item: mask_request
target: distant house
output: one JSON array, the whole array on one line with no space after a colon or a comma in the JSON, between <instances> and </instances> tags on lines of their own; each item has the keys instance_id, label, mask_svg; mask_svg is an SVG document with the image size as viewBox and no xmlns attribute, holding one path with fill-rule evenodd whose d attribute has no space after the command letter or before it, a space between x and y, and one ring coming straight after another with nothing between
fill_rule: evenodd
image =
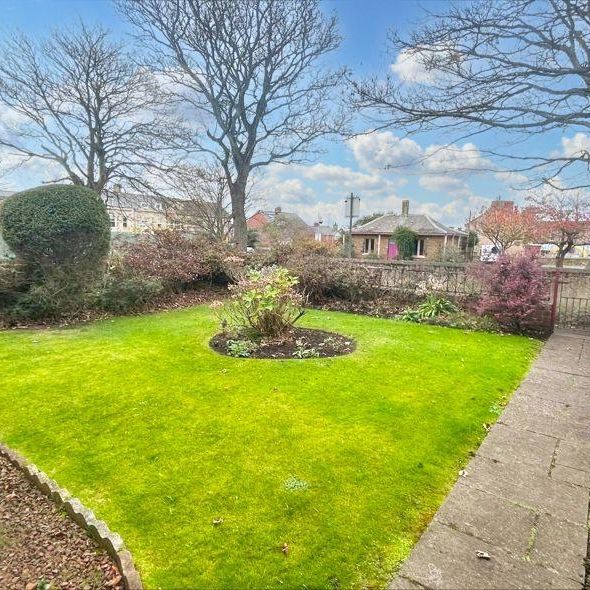
<instances>
[{"instance_id":1,"label":"distant house","mask_svg":"<svg viewBox=\"0 0 590 590\"><path fill-rule=\"evenodd\" d=\"M374 257L382 259L396 259L398 252L397 245L392 237L396 229L403 226L413 230L418 236L414 258L421 259L434 258L452 246L461 250L466 249L468 233L451 228L424 214L410 214L409 209L409 200L403 200L400 214L387 213L352 230L353 245L356 257Z\"/></svg>"},{"instance_id":2,"label":"distant house","mask_svg":"<svg viewBox=\"0 0 590 590\"><path fill-rule=\"evenodd\" d=\"M166 229L174 227L173 222L168 217L165 205L161 199L152 196L133 193L116 192L115 196L110 198L106 204L111 226L111 231L115 233L128 233L135 234L154 229Z\"/></svg>"},{"instance_id":3,"label":"distant house","mask_svg":"<svg viewBox=\"0 0 590 590\"><path fill-rule=\"evenodd\" d=\"M314 240L320 242L330 244L334 244L341 239L341 235L337 228L331 227L325 225L321 222L315 222L313 228L314 236Z\"/></svg>"},{"instance_id":4,"label":"distant house","mask_svg":"<svg viewBox=\"0 0 590 590\"><path fill-rule=\"evenodd\" d=\"M258 244L263 247L267 247L274 242L289 244L298 239L306 238L311 239L315 239L315 228L311 227L302 219L297 214L289 212L284 212L279 206L272 210L268 211L259 210L247 219L247 228L256 232L258 236Z\"/></svg>"}]
</instances>

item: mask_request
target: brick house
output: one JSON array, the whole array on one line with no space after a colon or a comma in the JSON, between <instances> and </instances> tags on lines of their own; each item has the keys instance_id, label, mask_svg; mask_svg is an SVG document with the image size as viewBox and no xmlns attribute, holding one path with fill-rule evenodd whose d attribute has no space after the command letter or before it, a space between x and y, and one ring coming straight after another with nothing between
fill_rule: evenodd
<instances>
[{"instance_id":1,"label":"brick house","mask_svg":"<svg viewBox=\"0 0 590 590\"><path fill-rule=\"evenodd\" d=\"M269 246L273 240L277 240L282 243L292 243L294 240L302 238L315 239L315 228L310 226L296 214L282 211L281 207L277 207L271 211L259 210L247 219L247 229L255 231L258 235L258 244L263 247Z\"/></svg>"},{"instance_id":2,"label":"brick house","mask_svg":"<svg viewBox=\"0 0 590 590\"><path fill-rule=\"evenodd\" d=\"M452 247L464 251L467 245L467 232L451 228L437 221L428 215L409 213L409 200L403 200L400 214L389 213L355 228L352 231L353 246L356 257L375 257L381 259L396 259L398 250L392 235L401 225L414 231L418 235L414 259L431 259L436 257L441 253Z\"/></svg>"}]
</instances>

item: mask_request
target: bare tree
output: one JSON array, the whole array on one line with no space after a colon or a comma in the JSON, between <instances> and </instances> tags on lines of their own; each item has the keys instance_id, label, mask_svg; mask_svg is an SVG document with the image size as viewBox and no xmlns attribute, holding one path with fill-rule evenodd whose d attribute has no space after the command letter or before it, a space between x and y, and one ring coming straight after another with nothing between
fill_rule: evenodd
<instances>
[{"instance_id":1,"label":"bare tree","mask_svg":"<svg viewBox=\"0 0 590 590\"><path fill-rule=\"evenodd\" d=\"M231 200L228 183L224 171L219 165L205 166L184 165L167 176L167 183L176 198L167 200L166 204L168 215L176 217L182 224L205 234L218 241L225 241L229 236L232 229Z\"/></svg>"},{"instance_id":2,"label":"bare tree","mask_svg":"<svg viewBox=\"0 0 590 590\"><path fill-rule=\"evenodd\" d=\"M66 181L85 186L104 194L116 183L126 183L137 189L148 188L146 169L163 169L179 128L178 123L170 119L154 76L147 70L133 63L123 44L109 40L108 32L100 27L90 28L81 23L77 29L69 32L55 32L46 41L37 41L20 33L5 39L0 45L0 103L10 110L12 123L0 127L0 146L23 160L38 159L55 165L55 182Z\"/></svg>"},{"instance_id":3,"label":"bare tree","mask_svg":"<svg viewBox=\"0 0 590 590\"><path fill-rule=\"evenodd\" d=\"M322 70L319 60L340 45L335 17L324 17L317 0L119 0L119 7L140 32L140 37L152 51L153 62L168 76L190 113L206 129L196 140L196 149L214 156L224 170L230 190L235 241L241 249L246 247L247 232L244 208L246 189L251 172L273 162L294 162L312 153L315 140L339 130L344 121L330 102L332 92L340 81L343 73Z\"/></svg>"},{"instance_id":4,"label":"bare tree","mask_svg":"<svg viewBox=\"0 0 590 590\"><path fill-rule=\"evenodd\" d=\"M446 135L464 138L494 130L501 130L510 134L512 140L525 140L537 134L566 129L589 132L590 128L590 13L587 0L485 0L450 5L444 13L427 12L423 23L406 39L395 33L390 36L391 45L403 65L414 68L414 80L390 76L385 80L374 79L353 83L356 107L376 113L380 124L404 129L409 132L444 130ZM510 163L510 169L527 173L560 189L587 186L590 155L587 147L578 144L566 153L547 156L489 150L489 154ZM556 184L553 179L567 171L570 176L567 185Z\"/></svg>"}]
</instances>

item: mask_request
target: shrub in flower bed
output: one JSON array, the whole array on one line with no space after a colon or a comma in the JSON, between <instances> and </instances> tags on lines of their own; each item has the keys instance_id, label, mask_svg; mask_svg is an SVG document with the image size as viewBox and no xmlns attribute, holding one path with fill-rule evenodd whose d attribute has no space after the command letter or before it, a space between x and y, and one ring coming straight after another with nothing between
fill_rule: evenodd
<instances>
[{"instance_id":1,"label":"shrub in flower bed","mask_svg":"<svg viewBox=\"0 0 590 590\"><path fill-rule=\"evenodd\" d=\"M492 317L485 315L478 315L465 309L470 301L457 302L430 293L418 306L408 308L402 313L397 316L401 320L470 330L493 332L499 331L498 323Z\"/></svg>"},{"instance_id":2,"label":"shrub in flower bed","mask_svg":"<svg viewBox=\"0 0 590 590\"><path fill-rule=\"evenodd\" d=\"M304 313L303 306L305 297L294 288L299 280L286 269L281 267L273 266L257 270L251 268L236 284L230 285L231 299L225 303L214 307L225 332L240 334L249 334L255 338L276 338L284 336Z\"/></svg>"},{"instance_id":3,"label":"shrub in flower bed","mask_svg":"<svg viewBox=\"0 0 590 590\"><path fill-rule=\"evenodd\" d=\"M317 302L331 298L344 300L353 303L371 301L382 295L382 290L377 286L379 282L375 276L374 271L364 266L346 262L322 255L298 253L287 258L285 265L288 269L299 277L299 288L304 292L311 302Z\"/></svg>"},{"instance_id":4,"label":"shrub in flower bed","mask_svg":"<svg viewBox=\"0 0 590 590\"><path fill-rule=\"evenodd\" d=\"M122 247L122 264L132 272L153 279L159 279L165 288L177 292L190 288L198 281L205 280L226 284L231 281L243 266L244 260L231 251L228 245L211 241L203 236L187 235L177 230L156 230L141 237L139 241Z\"/></svg>"},{"instance_id":5,"label":"shrub in flower bed","mask_svg":"<svg viewBox=\"0 0 590 590\"><path fill-rule=\"evenodd\" d=\"M220 321L223 332L215 336L211 341L212 348L229 356L242 357L283 358L313 358L323 356L333 356L350 352L353 348L353 342L340 335L314 330L295 327L296 322L303 316L305 299L302 293L296 289L299 280L285 268L277 266L271 266L260 269L251 269L235 284L230 286L231 298L225 302L215 302L212 306Z\"/></svg>"},{"instance_id":6,"label":"shrub in flower bed","mask_svg":"<svg viewBox=\"0 0 590 590\"><path fill-rule=\"evenodd\" d=\"M481 264L473 267L470 272L477 278L481 285L482 293L476 308L477 314L492 316L503 328L521 333L529 320L539 313L548 298L547 278L545 273L533 256L524 253L513 256L504 253L494 264Z\"/></svg>"}]
</instances>

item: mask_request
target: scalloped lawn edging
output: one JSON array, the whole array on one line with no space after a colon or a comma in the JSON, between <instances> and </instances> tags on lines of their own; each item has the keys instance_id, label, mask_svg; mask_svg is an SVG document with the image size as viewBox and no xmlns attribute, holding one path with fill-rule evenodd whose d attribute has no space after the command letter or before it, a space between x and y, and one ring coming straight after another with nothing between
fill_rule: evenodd
<instances>
[{"instance_id":1,"label":"scalloped lawn edging","mask_svg":"<svg viewBox=\"0 0 590 590\"><path fill-rule=\"evenodd\" d=\"M127 590L144 590L139 574L135 568L131 554L125 547L123 540L119 534L111 531L104 521L97 519L93 512L85 507L77 498L72 497L68 490L59 486L56 482L17 452L0 443L0 455L6 459L16 468L43 494L64 510L70 519L87 532L114 561L119 568L124 586Z\"/></svg>"}]
</instances>

